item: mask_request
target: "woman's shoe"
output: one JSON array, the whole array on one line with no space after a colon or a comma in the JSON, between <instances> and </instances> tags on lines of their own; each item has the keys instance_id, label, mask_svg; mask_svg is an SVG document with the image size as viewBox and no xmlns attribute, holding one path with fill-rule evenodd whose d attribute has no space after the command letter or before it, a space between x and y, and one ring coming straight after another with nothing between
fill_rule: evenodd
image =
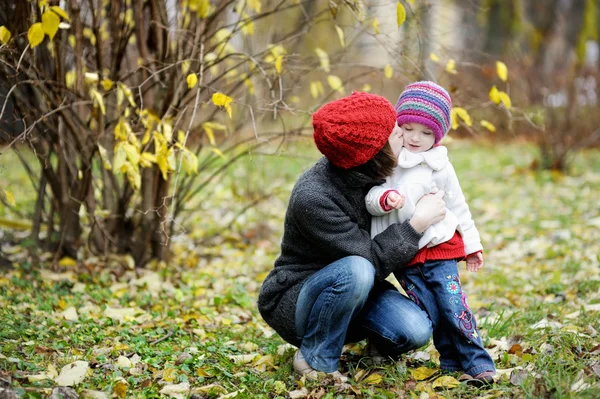
<instances>
[{"instance_id":1,"label":"woman's shoe","mask_svg":"<svg viewBox=\"0 0 600 399\"><path fill-rule=\"evenodd\" d=\"M318 380L318 376L319 372L311 367L306 361L299 348L294 356L293 363L293 367L296 372L300 375L305 377L310 380ZM347 382L348 378L344 376L337 370L329 373L323 373L335 379L334 381L343 383Z\"/></svg>"},{"instance_id":2,"label":"woman's shoe","mask_svg":"<svg viewBox=\"0 0 600 399\"><path fill-rule=\"evenodd\" d=\"M376 366L380 365L384 363L386 359L370 341L368 344L368 355L371 359L372 364Z\"/></svg>"},{"instance_id":3,"label":"woman's shoe","mask_svg":"<svg viewBox=\"0 0 600 399\"><path fill-rule=\"evenodd\" d=\"M494 381L495 372L489 371L485 371L474 376L468 375L470 374L465 374L461 375L458 379L459 381L471 386L480 387L492 385Z\"/></svg>"}]
</instances>

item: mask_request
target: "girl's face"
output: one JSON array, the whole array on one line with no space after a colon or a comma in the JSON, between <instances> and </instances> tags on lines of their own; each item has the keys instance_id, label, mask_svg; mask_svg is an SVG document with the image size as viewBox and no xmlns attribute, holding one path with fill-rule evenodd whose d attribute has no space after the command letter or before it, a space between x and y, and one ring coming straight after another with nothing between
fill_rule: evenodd
<instances>
[{"instance_id":1,"label":"girl's face","mask_svg":"<svg viewBox=\"0 0 600 399\"><path fill-rule=\"evenodd\" d=\"M401 130L403 131L404 141L404 147L411 152L416 153L424 152L432 148L435 142L435 137L433 131L426 126L418 123L406 123L401 126Z\"/></svg>"},{"instance_id":2,"label":"girl's face","mask_svg":"<svg viewBox=\"0 0 600 399\"><path fill-rule=\"evenodd\" d=\"M404 144L403 131L400 127L396 124L389 138L389 143L395 156L398 157Z\"/></svg>"}]
</instances>

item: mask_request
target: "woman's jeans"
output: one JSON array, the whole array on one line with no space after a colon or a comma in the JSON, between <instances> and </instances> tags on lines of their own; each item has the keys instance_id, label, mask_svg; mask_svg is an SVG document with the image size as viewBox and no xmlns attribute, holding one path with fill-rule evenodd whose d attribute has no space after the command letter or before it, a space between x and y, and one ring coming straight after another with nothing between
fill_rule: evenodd
<instances>
[{"instance_id":1,"label":"woman's jeans","mask_svg":"<svg viewBox=\"0 0 600 399\"><path fill-rule=\"evenodd\" d=\"M295 323L298 337L301 342L300 350L309 365L318 371L331 372L337 370L344 343L356 342L368 337L383 356L397 357L401 354L425 345L431 336L431 323L424 312L409 299L391 287L384 289L373 289L375 272L373 265L363 257L350 256L341 259L323 268L308 278L301 289L296 308Z\"/></svg>"},{"instance_id":2,"label":"woman's jeans","mask_svg":"<svg viewBox=\"0 0 600 399\"><path fill-rule=\"evenodd\" d=\"M428 261L421 265L404 268L394 273L396 277L410 298L428 314L433 324L433 337L436 348L440 354L440 365L442 369L453 371L462 370L466 373L473 376L484 371L495 371L494 363L482 343L476 324L475 318L468 307L466 295L462 289L458 273L457 261L453 260L441 260L437 261Z\"/></svg>"}]
</instances>

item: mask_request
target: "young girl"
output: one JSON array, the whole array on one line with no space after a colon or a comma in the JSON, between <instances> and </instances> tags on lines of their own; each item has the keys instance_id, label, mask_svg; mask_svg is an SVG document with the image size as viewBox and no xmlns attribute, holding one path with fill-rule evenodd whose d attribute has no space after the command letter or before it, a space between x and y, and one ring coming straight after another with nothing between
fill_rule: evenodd
<instances>
[{"instance_id":1,"label":"young girl","mask_svg":"<svg viewBox=\"0 0 600 399\"><path fill-rule=\"evenodd\" d=\"M410 298L427 312L432 322L434 343L440 354L440 364L442 369L449 371L463 370L464 374L459 379L475 386L493 382L495 367L493 361L483 346L474 317L467 304L466 295L461 287L458 271L457 262L466 258L467 270L478 271L483 265L482 247L480 239L454 169L448 158L446 147L437 144L448 132L450 125L451 98L445 90L434 82L424 81L408 85L400 96L396 108L398 126L392 148L398 156L398 165L393 174L383 185L371 188L366 198L367 208L372 215L371 234L375 236L392 224L409 220L415 209L415 204L423 195L440 190L444 190L447 210L445 219L428 228L419 242L419 252L406 268L399 269L394 274Z\"/></svg>"}]
</instances>

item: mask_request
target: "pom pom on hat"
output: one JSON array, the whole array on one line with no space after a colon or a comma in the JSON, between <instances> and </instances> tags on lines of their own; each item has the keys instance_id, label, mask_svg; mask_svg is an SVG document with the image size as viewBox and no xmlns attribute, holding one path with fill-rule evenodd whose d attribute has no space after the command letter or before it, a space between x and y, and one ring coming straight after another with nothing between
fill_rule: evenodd
<instances>
[{"instance_id":1,"label":"pom pom on hat","mask_svg":"<svg viewBox=\"0 0 600 399\"><path fill-rule=\"evenodd\" d=\"M347 169L361 165L373 158L384 146L388 140L396 122L396 113L391 103L383 97L374 94L359 92L354 92L351 96L344 97L326 104L313 114L314 140L320 152L333 164L343 169Z\"/></svg>"},{"instance_id":2,"label":"pom pom on hat","mask_svg":"<svg viewBox=\"0 0 600 399\"><path fill-rule=\"evenodd\" d=\"M420 81L407 86L400 96L395 108L397 113L396 119L399 125L410 123L419 123L433 130L435 138L435 144L439 143L442 139L449 131L451 122L450 117L452 106L451 98L445 89L433 82L429 81Z\"/></svg>"}]
</instances>

